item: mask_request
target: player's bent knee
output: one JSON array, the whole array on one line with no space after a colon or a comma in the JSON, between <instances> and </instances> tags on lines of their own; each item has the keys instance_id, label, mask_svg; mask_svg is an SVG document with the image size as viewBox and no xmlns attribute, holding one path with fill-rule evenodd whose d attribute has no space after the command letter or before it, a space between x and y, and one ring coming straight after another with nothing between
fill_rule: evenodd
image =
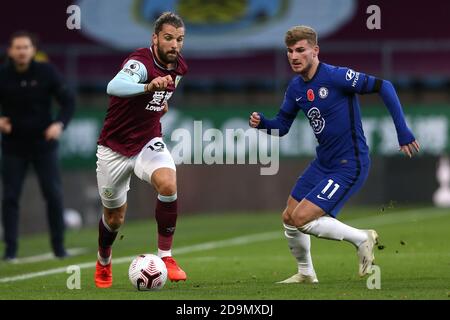
<instances>
[{"instance_id":1,"label":"player's bent knee","mask_svg":"<svg viewBox=\"0 0 450 320\"><path fill-rule=\"evenodd\" d=\"M104 213L104 218L106 223L111 229L115 230L120 228L124 222L125 214L125 210L124 206L119 208L113 209L109 209L105 208Z\"/></svg>"},{"instance_id":2,"label":"player's bent knee","mask_svg":"<svg viewBox=\"0 0 450 320\"><path fill-rule=\"evenodd\" d=\"M289 225L294 225L294 223L291 217L291 215L287 208L283 211L282 215L282 219L284 224Z\"/></svg>"},{"instance_id":3,"label":"player's bent knee","mask_svg":"<svg viewBox=\"0 0 450 320\"><path fill-rule=\"evenodd\" d=\"M174 195L177 191L176 179L172 176L171 175L167 175L163 176L161 174L158 178L154 179L154 183L153 184L158 194L165 196L169 196Z\"/></svg>"},{"instance_id":4,"label":"player's bent knee","mask_svg":"<svg viewBox=\"0 0 450 320\"><path fill-rule=\"evenodd\" d=\"M157 192L161 195L165 196L169 196L173 195L177 192L176 179L176 171L169 168L161 168L156 170L155 170L151 177L151 181Z\"/></svg>"},{"instance_id":5,"label":"player's bent knee","mask_svg":"<svg viewBox=\"0 0 450 320\"><path fill-rule=\"evenodd\" d=\"M292 217L295 210L298 205L299 202L291 196L288 197L288 198L286 207L282 214L283 223L290 226L294 226L294 222Z\"/></svg>"},{"instance_id":6,"label":"player's bent knee","mask_svg":"<svg viewBox=\"0 0 450 320\"><path fill-rule=\"evenodd\" d=\"M310 222L310 219L304 215L298 212L295 212L291 217L292 224L298 228L300 228L304 226Z\"/></svg>"},{"instance_id":7,"label":"player's bent knee","mask_svg":"<svg viewBox=\"0 0 450 320\"><path fill-rule=\"evenodd\" d=\"M111 229L116 230L120 228L123 225L124 221L124 216L115 215L111 215L109 216L105 216L105 218L106 222Z\"/></svg>"},{"instance_id":8,"label":"player's bent knee","mask_svg":"<svg viewBox=\"0 0 450 320\"><path fill-rule=\"evenodd\" d=\"M177 193L177 189L176 184L175 182L167 181L168 182L164 182L158 185L157 190L158 193L163 196L169 196L173 195Z\"/></svg>"}]
</instances>

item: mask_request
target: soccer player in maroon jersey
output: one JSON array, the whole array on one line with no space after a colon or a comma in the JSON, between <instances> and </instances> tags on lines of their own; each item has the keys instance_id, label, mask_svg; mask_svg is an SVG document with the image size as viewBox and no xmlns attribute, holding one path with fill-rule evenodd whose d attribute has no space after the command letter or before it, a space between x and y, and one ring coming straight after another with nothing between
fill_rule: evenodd
<instances>
[{"instance_id":1,"label":"soccer player in maroon jersey","mask_svg":"<svg viewBox=\"0 0 450 320\"><path fill-rule=\"evenodd\" d=\"M111 97L104 124L98 141L97 158L97 175L98 187L104 209L102 217L99 222L98 255L95 276L96 287L106 288L112 285L111 247L124 220L127 204L127 194L132 173L153 186L158 193L155 214L158 227L158 254L166 264L169 279L173 281L186 280L186 273L180 268L172 257L171 251L177 216L177 197L176 170L174 162L162 139L160 118L168 109L167 102L174 92L181 78L187 71L187 66L180 52L183 45L185 30L183 20L175 13L165 12L156 20L151 47L137 49L123 62L120 72L108 83L107 92Z\"/></svg>"}]
</instances>

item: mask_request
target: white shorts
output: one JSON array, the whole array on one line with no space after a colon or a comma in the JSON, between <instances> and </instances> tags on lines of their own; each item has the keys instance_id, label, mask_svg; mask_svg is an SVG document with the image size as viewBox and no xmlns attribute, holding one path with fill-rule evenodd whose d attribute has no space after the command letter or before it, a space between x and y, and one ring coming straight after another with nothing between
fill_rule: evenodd
<instances>
[{"instance_id":1,"label":"white shorts","mask_svg":"<svg viewBox=\"0 0 450 320\"><path fill-rule=\"evenodd\" d=\"M160 168L169 168L176 171L175 163L169 151L163 141L159 136L149 141L136 156L129 158L111 150L110 148L98 144L97 153L97 176L98 190L104 207L111 209L120 207L126 203L132 171L140 179L145 181L151 184L151 178L154 171Z\"/></svg>"}]
</instances>

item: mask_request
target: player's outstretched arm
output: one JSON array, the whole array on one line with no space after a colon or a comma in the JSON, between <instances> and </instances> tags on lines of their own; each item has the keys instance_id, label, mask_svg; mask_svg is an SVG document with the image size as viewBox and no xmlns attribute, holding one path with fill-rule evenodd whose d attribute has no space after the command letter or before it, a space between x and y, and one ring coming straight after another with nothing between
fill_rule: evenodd
<instances>
[{"instance_id":1,"label":"player's outstretched arm","mask_svg":"<svg viewBox=\"0 0 450 320\"><path fill-rule=\"evenodd\" d=\"M406 123L401 104L394 87L390 81L379 79L373 76L364 74L344 67L335 67L330 74L333 84L346 92L361 94L365 94L378 93L381 97L384 103L388 109L394 122L397 133L398 140L401 151L410 157L421 149L413 134Z\"/></svg>"},{"instance_id":2,"label":"player's outstretched arm","mask_svg":"<svg viewBox=\"0 0 450 320\"><path fill-rule=\"evenodd\" d=\"M415 138L412 132L407 125L402 108L402 107L395 89L391 82L387 80L381 80L377 79L377 81L381 81L379 90L379 94L389 111L394 122L397 133L398 141L400 146L400 150L406 155L411 158L414 153L420 152L420 146L418 142Z\"/></svg>"},{"instance_id":3,"label":"player's outstretched arm","mask_svg":"<svg viewBox=\"0 0 450 320\"><path fill-rule=\"evenodd\" d=\"M107 94L110 95L120 97L130 97L146 93L146 84L136 83L132 76L131 76L121 71L108 83L107 90Z\"/></svg>"},{"instance_id":4,"label":"player's outstretched arm","mask_svg":"<svg viewBox=\"0 0 450 320\"><path fill-rule=\"evenodd\" d=\"M297 115L292 115L287 113L281 109L280 109L278 113L274 119L266 119L262 113L254 112L250 115L249 125L254 128L266 130L268 134L282 136L286 135L289 131L292 124L296 116Z\"/></svg>"},{"instance_id":5,"label":"player's outstretched arm","mask_svg":"<svg viewBox=\"0 0 450 320\"><path fill-rule=\"evenodd\" d=\"M299 110L298 106L296 105L295 98L292 97L291 89L291 85L289 85L288 89L287 89L283 103L276 116L274 119L266 119L262 113L254 112L250 115L249 124L251 127L259 129L267 130L267 133L273 135L283 136L288 133L292 124L296 117Z\"/></svg>"},{"instance_id":6,"label":"player's outstretched arm","mask_svg":"<svg viewBox=\"0 0 450 320\"><path fill-rule=\"evenodd\" d=\"M171 76L169 75L165 75L167 76L154 78L151 82L146 84L144 89L148 92L162 91L166 90L168 86L173 85L173 80Z\"/></svg>"},{"instance_id":7,"label":"player's outstretched arm","mask_svg":"<svg viewBox=\"0 0 450 320\"><path fill-rule=\"evenodd\" d=\"M145 83L147 80L147 71L145 65L139 61L134 59L131 59L126 62L121 70L117 74L108 84L107 89L107 93L114 96L121 97L130 97L146 93L147 91L147 87Z\"/></svg>"},{"instance_id":8,"label":"player's outstretched arm","mask_svg":"<svg viewBox=\"0 0 450 320\"><path fill-rule=\"evenodd\" d=\"M151 92L160 91L164 91L170 85L174 83L170 75L163 77L158 77L154 79L149 83L144 84L140 83L136 83L134 78L127 74L122 71L120 71L109 83L107 87L107 94L122 97L130 97Z\"/></svg>"}]
</instances>

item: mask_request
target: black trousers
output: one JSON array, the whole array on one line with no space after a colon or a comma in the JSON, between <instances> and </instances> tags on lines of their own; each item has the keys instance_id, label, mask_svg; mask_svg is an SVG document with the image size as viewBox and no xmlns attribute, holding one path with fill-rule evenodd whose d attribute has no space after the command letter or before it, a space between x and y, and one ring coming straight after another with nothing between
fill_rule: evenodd
<instances>
[{"instance_id":1,"label":"black trousers","mask_svg":"<svg viewBox=\"0 0 450 320\"><path fill-rule=\"evenodd\" d=\"M57 257L65 255L64 244L64 230L63 207L62 187L59 168L57 149L51 151L36 155L21 156L7 153L2 155L2 177L3 187L2 210L2 220L4 231L4 239L6 246L5 257L15 257L17 252L18 246L19 208L19 202L25 177L30 163L36 172L41 190L47 206L47 216L50 229L50 238L53 251Z\"/></svg>"}]
</instances>

